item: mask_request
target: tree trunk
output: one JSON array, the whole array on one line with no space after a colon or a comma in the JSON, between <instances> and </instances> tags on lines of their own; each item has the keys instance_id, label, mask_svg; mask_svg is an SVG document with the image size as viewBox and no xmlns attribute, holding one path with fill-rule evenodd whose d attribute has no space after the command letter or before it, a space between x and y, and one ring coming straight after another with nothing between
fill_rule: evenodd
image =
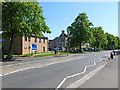
<instances>
[{"instance_id":1,"label":"tree trunk","mask_svg":"<svg viewBox=\"0 0 120 90\"><path fill-rule=\"evenodd\" d=\"M80 52L82 52L81 47L81 42L80 40L79 48Z\"/></svg>"},{"instance_id":2,"label":"tree trunk","mask_svg":"<svg viewBox=\"0 0 120 90\"><path fill-rule=\"evenodd\" d=\"M13 47L14 37L15 36L11 35L10 42L9 49L6 59L11 60L12 59L13 51Z\"/></svg>"}]
</instances>

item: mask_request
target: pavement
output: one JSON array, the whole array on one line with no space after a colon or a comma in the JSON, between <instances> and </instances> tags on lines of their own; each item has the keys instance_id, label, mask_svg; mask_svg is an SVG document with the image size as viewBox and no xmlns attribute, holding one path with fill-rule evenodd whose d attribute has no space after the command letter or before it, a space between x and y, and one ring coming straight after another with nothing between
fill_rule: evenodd
<instances>
[{"instance_id":1,"label":"pavement","mask_svg":"<svg viewBox=\"0 0 120 90\"><path fill-rule=\"evenodd\" d=\"M75 88L76 85L80 87L77 88L118 88L118 61L120 58L120 54L119 56L115 56L114 59L110 60L100 71L91 77L90 76L91 73L90 72L88 77L87 75L83 77L74 83L73 83L68 87ZM80 83L83 82L82 84Z\"/></svg>"}]
</instances>

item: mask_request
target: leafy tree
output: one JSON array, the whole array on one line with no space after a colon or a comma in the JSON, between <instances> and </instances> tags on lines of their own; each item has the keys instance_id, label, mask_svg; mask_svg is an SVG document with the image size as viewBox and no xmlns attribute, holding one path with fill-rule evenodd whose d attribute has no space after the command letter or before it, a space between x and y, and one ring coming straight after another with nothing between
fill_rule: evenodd
<instances>
[{"instance_id":1,"label":"leafy tree","mask_svg":"<svg viewBox=\"0 0 120 90\"><path fill-rule=\"evenodd\" d=\"M120 38L118 37L116 37L116 42L117 42L116 46L117 44L116 49L120 49Z\"/></svg>"},{"instance_id":2,"label":"leafy tree","mask_svg":"<svg viewBox=\"0 0 120 90\"><path fill-rule=\"evenodd\" d=\"M89 41L90 39L91 32L90 31L90 26L92 26L92 24L88 19L88 15L87 17L86 13L80 13L71 25L72 26L68 26L67 31L69 35L69 39L70 47L79 47L80 52L81 50L81 45L84 43Z\"/></svg>"},{"instance_id":3,"label":"leafy tree","mask_svg":"<svg viewBox=\"0 0 120 90\"><path fill-rule=\"evenodd\" d=\"M108 42L107 43L107 39L104 33L104 29L103 31L102 27L96 27L92 28L92 30L94 39L92 43L92 46L95 48L100 48L98 49L102 48L105 49Z\"/></svg>"},{"instance_id":4,"label":"leafy tree","mask_svg":"<svg viewBox=\"0 0 120 90\"><path fill-rule=\"evenodd\" d=\"M120 38L108 33L105 33L107 37L108 42L107 47L107 49L116 49L120 48Z\"/></svg>"},{"instance_id":5,"label":"leafy tree","mask_svg":"<svg viewBox=\"0 0 120 90\"><path fill-rule=\"evenodd\" d=\"M114 36L114 35L107 33L105 33L107 37L108 42L107 47L107 49L113 49Z\"/></svg>"},{"instance_id":6,"label":"leafy tree","mask_svg":"<svg viewBox=\"0 0 120 90\"><path fill-rule=\"evenodd\" d=\"M49 27L46 25L45 20L45 19L42 14L43 10L42 12L42 7L40 7L38 2L3 2L2 9L2 19L3 37L5 37L9 38L10 43L9 50L7 57L9 59L13 58L12 57L12 51L15 37L18 36L30 36L31 34L35 34L35 35L40 37L44 34L42 33L50 33Z\"/></svg>"}]
</instances>

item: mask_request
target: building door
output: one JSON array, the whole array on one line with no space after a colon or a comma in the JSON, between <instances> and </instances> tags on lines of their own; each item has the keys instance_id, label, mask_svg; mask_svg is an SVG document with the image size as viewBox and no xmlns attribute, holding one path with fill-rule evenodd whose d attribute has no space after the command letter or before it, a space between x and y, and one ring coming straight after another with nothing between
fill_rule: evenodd
<instances>
[{"instance_id":1,"label":"building door","mask_svg":"<svg viewBox=\"0 0 120 90\"><path fill-rule=\"evenodd\" d=\"M43 47L43 52L45 52L45 47Z\"/></svg>"}]
</instances>

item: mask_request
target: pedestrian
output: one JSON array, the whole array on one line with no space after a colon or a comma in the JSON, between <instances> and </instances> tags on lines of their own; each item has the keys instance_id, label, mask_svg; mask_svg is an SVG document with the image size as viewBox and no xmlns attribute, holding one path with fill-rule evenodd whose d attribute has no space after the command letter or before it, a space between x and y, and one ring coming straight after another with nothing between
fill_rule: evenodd
<instances>
[{"instance_id":1,"label":"pedestrian","mask_svg":"<svg viewBox=\"0 0 120 90\"><path fill-rule=\"evenodd\" d=\"M110 53L110 58L113 59L113 55L114 54Z\"/></svg>"}]
</instances>

